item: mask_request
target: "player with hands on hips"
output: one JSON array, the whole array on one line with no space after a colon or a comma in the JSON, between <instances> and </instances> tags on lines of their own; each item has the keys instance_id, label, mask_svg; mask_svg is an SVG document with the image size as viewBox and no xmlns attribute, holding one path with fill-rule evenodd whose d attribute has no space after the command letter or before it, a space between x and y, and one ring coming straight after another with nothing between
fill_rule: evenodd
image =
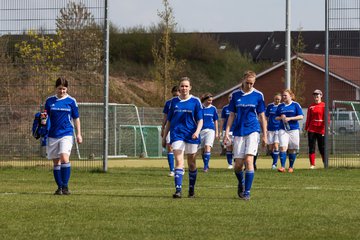
<instances>
[{"instance_id":1,"label":"player with hands on hips","mask_svg":"<svg viewBox=\"0 0 360 240\"><path fill-rule=\"evenodd\" d=\"M166 141L167 157L170 172L168 175L169 177L173 177L175 175L174 170L174 157L170 142L170 133L168 133L166 137ZM161 130L161 137L163 137L168 114L169 108L171 101L171 99L170 99L166 101L163 110L163 120ZM175 97L179 96L179 90L178 86L174 86L171 92L173 97Z\"/></svg>"},{"instance_id":2,"label":"player with hands on hips","mask_svg":"<svg viewBox=\"0 0 360 240\"><path fill-rule=\"evenodd\" d=\"M280 121L275 119L276 117L276 111L281 101L281 95L282 94L278 93L276 94L275 94L273 103L268 104L268 105L265 112L265 117L266 115L268 126L267 124L268 136L267 136L269 151L271 152L271 156L273 160L272 165L272 169L276 171L277 165L277 163L279 155L279 135L278 137Z\"/></svg>"},{"instance_id":3,"label":"player with hands on hips","mask_svg":"<svg viewBox=\"0 0 360 240\"><path fill-rule=\"evenodd\" d=\"M170 130L170 142L173 150L175 161L175 174L174 178L175 184L175 193L173 194L173 198L182 198L182 185L184 172L184 154L186 154L189 171L189 197L195 197L195 187L197 175L196 159L196 155L200 141L200 134L203 124L203 117L202 106L199 98L195 97L190 94L191 84L189 77L184 77L180 79L179 87L180 95L172 99L170 105L163 137L162 139L162 143L165 148L166 144L166 136Z\"/></svg>"},{"instance_id":4,"label":"player with hands on hips","mask_svg":"<svg viewBox=\"0 0 360 240\"><path fill-rule=\"evenodd\" d=\"M207 93L202 96L201 100L203 105L203 126L201 132L200 131L201 143L200 147L202 150L202 155L204 166L204 172L208 172L209 168L209 163L211 156L211 152L215 138L219 140L218 117L217 111L216 107L212 105L213 97L210 93Z\"/></svg>"},{"instance_id":5,"label":"player with hands on hips","mask_svg":"<svg viewBox=\"0 0 360 240\"><path fill-rule=\"evenodd\" d=\"M265 116L265 106L264 97L262 93L254 88L254 86L256 79L256 74L252 71L247 71L244 75L240 89L234 91L229 105L230 115L227 124L224 139L224 143L231 141L230 130L234 121L234 128L233 133L234 137L233 146L233 151L235 162L234 170L238 181L238 188L237 192L240 199L245 200L250 200L250 192L254 178L254 168L253 161L258 151L258 147L260 139L260 126L263 134L261 135L262 146L265 147L267 143L267 124ZM246 171L244 177L243 168L245 164Z\"/></svg>"},{"instance_id":6,"label":"player with hands on hips","mask_svg":"<svg viewBox=\"0 0 360 240\"><path fill-rule=\"evenodd\" d=\"M68 187L71 171L71 165L69 160L74 138L74 125L76 132L76 140L80 145L83 141L82 139L78 106L76 100L67 93L68 89L68 81L63 77L59 77L56 81L55 86L56 90L56 94L47 98L45 105L45 109L48 115L48 119L50 122L50 128L48 134L47 155L48 159L52 159L54 165L53 172L56 183L58 187L54 194L57 195L69 195L70 193Z\"/></svg>"},{"instance_id":7,"label":"player with hands on hips","mask_svg":"<svg viewBox=\"0 0 360 240\"><path fill-rule=\"evenodd\" d=\"M281 164L281 167L277 169L280 172L285 172L285 168L287 153L289 157L289 167L288 172L291 173L293 172L295 160L296 160L297 152L300 146L300 134L299 129L300 129L298 121L303 119L303 114L302 109L299 103L294 101L295 97L294 93L289 89L283 90L282 97L283 101L278 107L276 113L276 119L280 121L279 130L279 137L280 151L279 155Z\"/></svg>"}]
</instances>

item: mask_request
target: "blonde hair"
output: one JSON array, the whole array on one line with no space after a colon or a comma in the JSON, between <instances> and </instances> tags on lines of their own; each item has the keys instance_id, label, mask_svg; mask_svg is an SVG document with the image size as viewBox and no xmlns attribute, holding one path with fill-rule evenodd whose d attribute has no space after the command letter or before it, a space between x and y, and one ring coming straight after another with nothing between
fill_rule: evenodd
<instances>
[{"instance_id":1,"label":"blonde hair","mask_svg":"<svg viewBox=\"0 0 360 240\"><path fill-rule=\"evenodd\" d=\"M254 71L249 70L245 71L245 72L243 76L243 79L246 79L250 77L255 77L256 79L256 73Z\"/></svg>"},{"instance_id":2,"label":"blonde hair","mask_svg":"<svg viewBox=\"0 0 360 240\"><path fill-rule=\"evenodd\" d=\"M290 97L291 95L292 100L295 100L295 95L292 91L291 89L287 89L283 90L283 93L287 92L288 94L289 92Z\"/></svg>"},{"instance_id":3,"label":"blonde hair","mask_svg":"<svg viewBox=\"0 0 360 240\"><path fill-rule=\"evenodd\" d=\"M185 76L186 77L181 77L180 82L179 80L179 84L180 86L181 82L186 81L188 81L191 87L191 83L190 78Z\"/></svg>"}]
</instances>

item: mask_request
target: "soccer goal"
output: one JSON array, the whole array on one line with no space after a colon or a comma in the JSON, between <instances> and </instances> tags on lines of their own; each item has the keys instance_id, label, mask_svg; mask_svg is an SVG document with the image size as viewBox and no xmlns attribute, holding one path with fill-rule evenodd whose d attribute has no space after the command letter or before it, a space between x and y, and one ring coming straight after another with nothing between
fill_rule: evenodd
<instances>
[{"instance_id":1,"label":"soccer goal","mask_svg":"<svg viewBox=\"0 0 360 240\"><path fill-rule=\"evenodd\" d=\"M337 166L356 167L360 167L360 101L347 101L333 100L332 105L330 123L331 132L330 139L331 152L333 161L332 165Z\"/></svg>"},{"instance_id":2,"label":"soccer goal","mask_svg":"<svg viewBox=\"0 0 360 240\"><path fill-rule=\"evenodd\" d=\"M138 156L148 157L147 146L145 141L143 127L139 115L138 108L132 104L123 104L109 103L108 116L109 135L108 144L108 158L140 157ZM78 103L81 120L81 125L84 143L80 145L76 145L75 149L79 159L87 159L102 158L103 152L103 145L104 109L103 103ZM159 141L157 137L155 141Z\"/></svg>"}]
</instances>

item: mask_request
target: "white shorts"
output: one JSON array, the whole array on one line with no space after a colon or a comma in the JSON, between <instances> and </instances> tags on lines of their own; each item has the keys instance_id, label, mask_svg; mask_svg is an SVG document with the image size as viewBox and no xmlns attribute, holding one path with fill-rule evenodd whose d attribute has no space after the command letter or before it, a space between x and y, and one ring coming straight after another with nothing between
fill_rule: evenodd
<instances>
[{"instance_id":1,"label":"white shorts","mask_svg":"<svg viewBox=\"0 0 360 240\"><path fill-rule=\"evenodd\" d=\"M270 144L279 143L279 131L277 130L275 131L268 131L267 134L267 143Z\"/></svg>"},{"instance_id":2,"label":"white shorts","mask_svg":"<svg viewBox=\"0 0 360 240\"><path fill-rule=\"evenodd\" d=\"M233 144L234 139L233 134L233 132L229 132L230 142L226 142L228 143L224 144L224 148L229 147ZM223 131L223 135L221 136L225 136L225 131Z\"/></svg>"},{"instance_id":3,"label":"white shorts","mask_svg":"<svg viewBox=\"0 0 360 240\"><path fill-rule=\"evenodd\" d=\"M297 130L286 131L282 129L280 130L279 131L279 137L280 147L286 147L289 149L294 149L298 150L300 146L300 137L298 128Z\"/></svg>"},{"instance_id":4,"label":"white shorts","mask_svg":"<svg viewBox=\"0 0 360 240\"><path fill-rule=\"evenodd\" d=\"M254 132L246 136L240 136L242 137L236 136L234 137L233 148L233 158L236 159L244 159L245 155L249 155L256 156L258 149L259 142L260 138L260 134L258 132Z\"/></svg>"},{"instance_id":5,"label":"white shorts","mask_svg":"<svg viewBox=\"0 0 360 240\"><path fill-rule=\"evenodd\" d=\"M166 137L166 143L169 144L170 144L170 131L169 131Z\"/></svg>"},{"instance_id":6,"label":"white shorts","mask_svg":"<svg viewBox=\"0 0 360 240\"><path fill-rule=\"evenodd\" d=\"M206 146L210 146L212 149L215 138L215 131L211 129L203 129L205 130L201 130L200 135L201 141L200 148L204 148Z\"/></svg>"},{"instance_id":7,"label":"white shorts","mask_svg":"<svg viewBox=\"0 0 360 240\"><path fill-rule=\"evenodd\" d=\"M174 142L173 141L172 146L171 144L173 150L180 150L185 152L185 154L195 154L197 152L198 148L198 144L192 144L184 142L184 141L179 140Z\"/></svg>"},{"instance_id":8,"label":"white shorts","mask_svg":"<svg viewBox=\"0 0 360 240\"><path fill-rule=\"evenodd\" d=\"M47 152L47 158L51 160L52 159L58 159L60 158L60 154L66 154L69 156L70 156L73 143L74 139L73 136L65 136L61 138L48 138L48 142L46 150Z\"/></svg>"}]
</instances>

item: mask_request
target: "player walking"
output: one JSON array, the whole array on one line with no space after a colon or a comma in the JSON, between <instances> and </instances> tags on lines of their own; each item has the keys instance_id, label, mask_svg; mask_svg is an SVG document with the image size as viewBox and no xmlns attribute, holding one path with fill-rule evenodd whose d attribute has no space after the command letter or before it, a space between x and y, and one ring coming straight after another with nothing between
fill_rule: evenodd
<instances>
[{"instance_id":1,"label":"player walking","mask_svg":"<svg viewBox=\"0 0 360 240\"><path fill-rule=\"evenodd\" d=\"M294 101L295 97L294 93L289 89L285 89L282 94L283 102L278 107L276 113L276 119L280 120L279 131L280 152L279 154L280 158L281 166L278 170L280 172L285 172L285 166L287 155L287 151L289 156L289 167L288 172L292 174L294 166L295 159L296 161L297 152L300 146L299 125L298 121L303 119L303 113L300 104Z\"/></svg>"},{"instance_id":2,"label":"player walking","mask_svg":"<svg viewBox=\"0 0 360 240\"><path fill-rule=\"evenodd\" d=\"M170 142L170 133L168 133L166 137L166 141L167 157L170 172L168 175L169 177L173 177L175 175L174 171L174 157ZM165 103L163 111L163 121L161 131L161 137L163 137L165 127L171 99L170 99L165 102ZM173 97L175 97L179 96L179 90L178 86L174 86L171 92Z\"/></svg>"},{"instance_id":3,"label":"player walking","mask_svg":"<svg viewBox=\"0 0 360 240\"><path fill-rule=\"evenodd\" d=\"M262 143L265 148L267 141L267 130L265 114L265 104L263 94L253 87L256 80L256 74L252 71L247 71L244 75L241 88L232 92L232 98L229 104L230 115L227 124L224 139L225 143L231 140L229 133L233 122L235 123L233 134L234 136L233 151L235 162L235 174L238 180L238 195L242 200L250 200L250 192L254 177L254 164L253 166L254 157L257 153L260 136L260 125L262 132ZM244 163L246 169L244 181L243 170Z\"/></svg>"},{"instance_id":4,"label":"player walking","mask_svg":"<svg viewBox=\"0 0 360 240\"><path fill-rule=\"evenodd\" d=\"M173 150L175 161L175 193L173 194L173 198L182 198L182 186L184 171L184 154L187 154L187 159L189 170L189 197L195 197L195 185L197 176L196 159L196 154L200 140L199 135L203 125L203 117L202 106L199 98L190 95L191 85L189 77L182 77L179 85L180 95L172 99L168 113L167 121L162 141L164 147L166 143L166 136L170 130L170 142Z\"/></svg>"},{"instance_id":5,"label":"player walking","mask_svg":"<svg viewBox=\"0 0 360 240\"><path fill-rule=\"evenodd\" d=\"M57 195L69 195L68 183L70 178L71 170L71 165L69 159L74 139L74 125L76 130L76 140L79 144L82 143L82 139L78 106L76 100L67 94L68 86L68 82L65 78L61 77L56 80L55 88L56 86L56 95L47 98L45 105L45 109L49 115L50 127L48 135L47 153L48 159L52 159L54 164L53 171L55 181L58 187L54 194Z\"/></svg>"},{"instance_id":6,"label":"player walking","mask_svg":"<svg viewBox=\"0 0 360 240\"><path fill-rule=\"evenodd\" d=\"M268 123L267 127L268 133L267 137L269 149L271 151L271 155L273 160L272 167L273 170L277 168L277 164L279 153L279 135L278 137L279 127L280 121L275 119L276 117L276 111L280 103L281 99L281 95L282 94L278 93L274 95L274 102L269 104L268 105L265 112L265 116L267 117L267 123Z\"/></svg>"},{"instance_id":7,"label":"player walking","mask_svg":"<svg viewBox=\"0 0 360 240\"><path fill-rule=\"evenodd\" d=\"M209 163L211 156L211 150L213 146L214 140L219 138L218 120L218 116L216 107L212 105L213 97L210 93L206 93L201 99L203 106L203 125L202 129L200 133L201 143L202 155L204 166L204 172L208 172L209 168Z\"/></svg>"}]
</instances>

